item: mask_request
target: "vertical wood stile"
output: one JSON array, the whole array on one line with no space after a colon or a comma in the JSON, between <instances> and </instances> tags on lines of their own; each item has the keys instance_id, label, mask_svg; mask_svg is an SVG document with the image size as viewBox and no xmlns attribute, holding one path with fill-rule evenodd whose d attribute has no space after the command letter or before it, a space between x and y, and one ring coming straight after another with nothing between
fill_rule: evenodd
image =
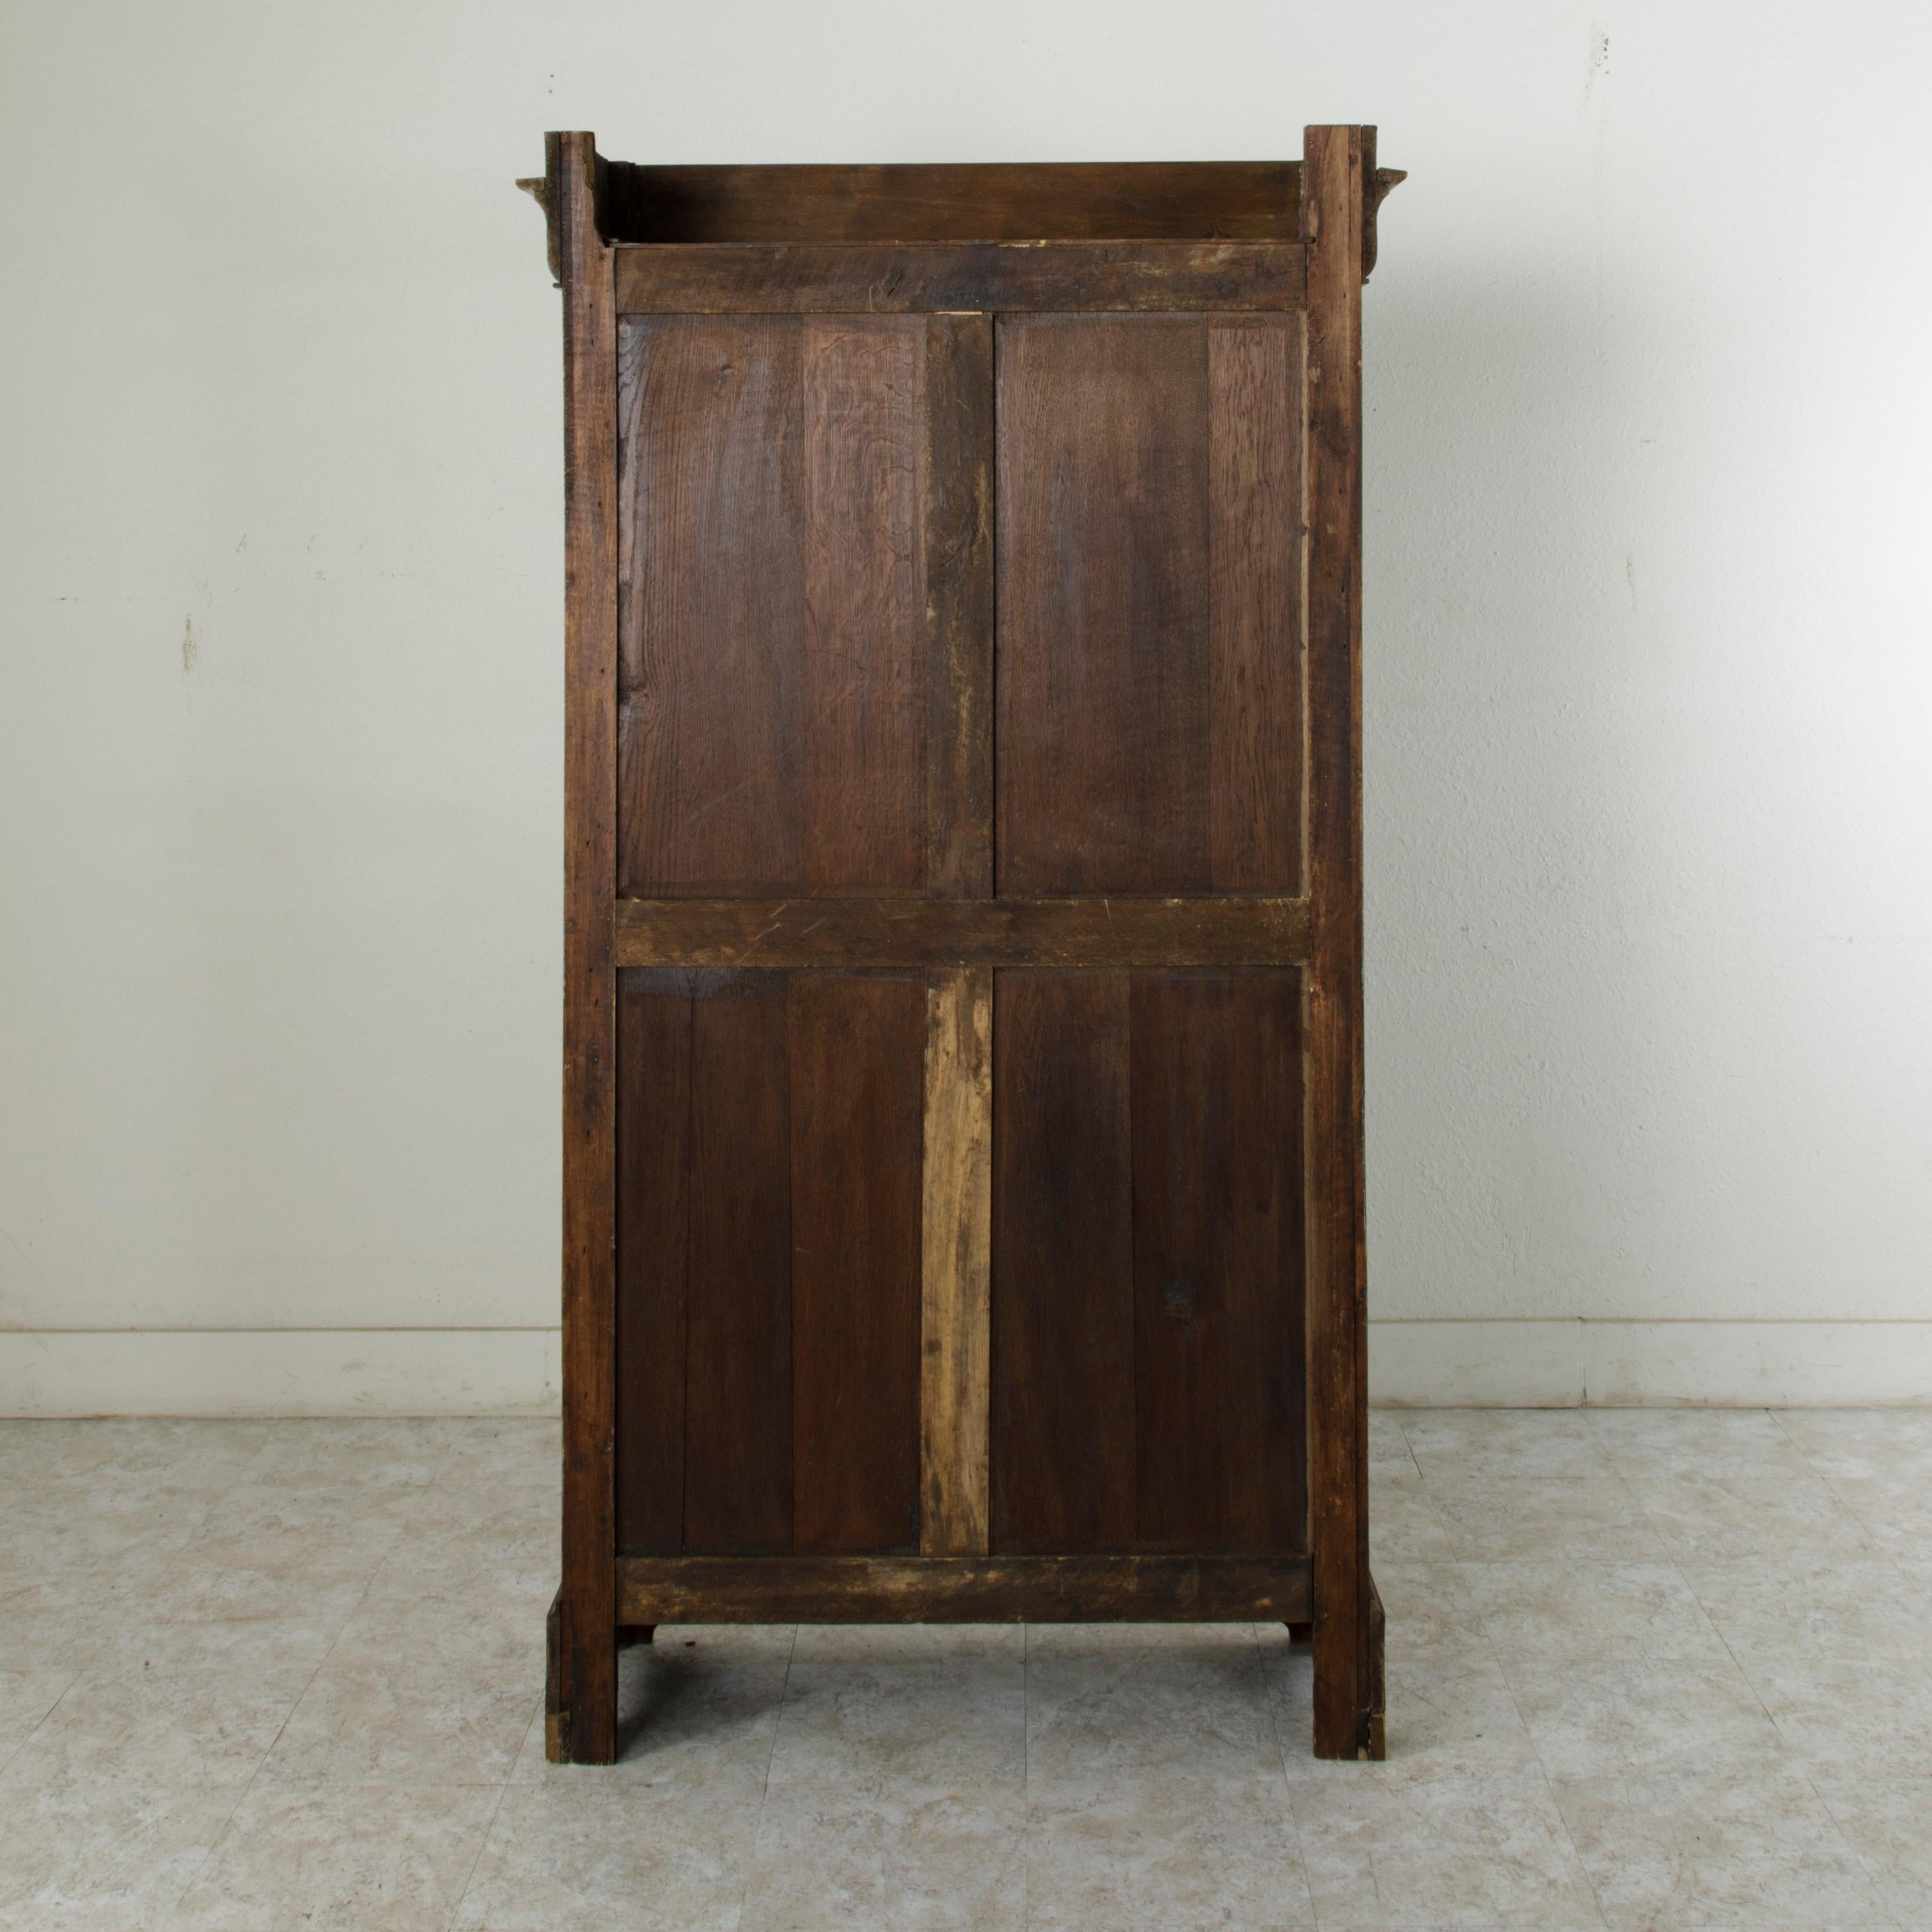
<instances>
[{"instance_id":1,"label":"vertical wood stile","mask_svg":"<svg viewBox=\"0 0 1932 1932\"><path fill-rule=\"evenodd\" d=\"M934 974L928 992L924 1131L921 1391L921 1552L931 1556L983 1556L989 1548L990 1270L992 976L990 969L963 969Z\"/></svg>"},{"instance_id":2,"label":"vertical wood stile","mask_svg":"<svg viewBox=\"0 0 1932 1932\"><path fill-rule=\"evenodd\" d=\"M989 1547L990 1300L992 975L988 968L935 971L928 981L923 1153L920 1414L920 1548L927 1555L984 1555ZM927 891L936 898L985 898L992 892L993 466L993 317L974 313L935 314L927 321L927 521L924 534L929 628L927 785Z\"/></svg>"},{"instance_id":3,"label":"vertical wood stile","mask_svg":"<svg viewBox=\"0 0 1932 1932\"><path fill-rule=\"evenodd\" d=\"M562 1311L564 1439L562 1568L547 1723L547 1750L552 1760L608 1763L615 1759L616 1632L614 1534L615 1006L613 941L616 875L616 328L612 253L598 229L598 159L590 133L547 135L546 206L556 242L565 308L565 440L566 532Z\"/></svg>"},{"instance_id":4,"label":"vertical wood stile","mask_svg":"<svg viewBox=\"0 0 1932 1932\"><path fill-rule=\"evenodd\" d=\"M926 890L938 897L986 897L992 892L993 494L994 408L992 317L985 314L934 314L927 322L927 519L924 536L929 632L926 824Z\"/></svg>"},{"instance_id":5,"label":"vertical wood stile","mask_svg":"<svg viewBox=\"0 0 1932 1932\"><path fill-rule=\"evenodd\" d=\"M1367 1554L1365 1280L1363 1177L1360 783L1360 296L1364 268L1364 196L1375 168L1375 130L1354 125L1306 128L1300 206L1309 262L1306 344L1310 897L1311 901L1306 1095L1308 1385L1310 1421L1310 1488L1315 1607L1314 1750L1318 1757L1378 1758L1383 1754L1377 1636Z\"/></svg>"}]
</instances>

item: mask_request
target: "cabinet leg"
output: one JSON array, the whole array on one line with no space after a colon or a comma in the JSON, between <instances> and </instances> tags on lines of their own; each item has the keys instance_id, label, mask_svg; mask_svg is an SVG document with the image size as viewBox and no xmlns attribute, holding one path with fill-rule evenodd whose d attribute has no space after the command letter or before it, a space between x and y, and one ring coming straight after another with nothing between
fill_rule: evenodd
<instances>
[{"instance_id":1,"label":"cabinet leg","mask_svg":"<svg viewBox=\"0 0 1932 1932\"><path fill-rule=\"evenodd\" d=\"M562 1592L560 1592L548 1613L546 1628L546 1756L550 1762L604 1764L614 1762L616 1752L616 1670L614 1627L607 1624L600 1634L574 1629Z\"/></svg>"},{"instance_id":2,"label":"cabinet leg","mask_svg":"<svg viewBox=\"0 0 1932 1932\"><path fill-rule=\"evenodd\" d=\"M1368 1577L1366 1592L1353 1617L1330 1616L1320 1620L1313 1634L1315 1672L1315 1755L1319 1758L1382 1760L1385 1757L1384 1670L1384 1623L1382 1605L1372 1577Z\"/></svg>"},{"instance_id":3,"label":"cabinet leg","mask_svg":"<svg viewBox=\"0 0 1932 1932\"><path fill-rule=\"evenodd\" d=\"M620 1649L651 1644L654 1642L655 1624L620 1624L617 1633L618 1646Z\"/></svg>"},{"instance_id":4,"label":"cabinet leg","mask_svg":"<svg viewBox=\"0 0 1932 1932\"><path fill-rule=\"evenodd\" d=\"M1288 1634L1292 1642L1300 1645L1309 1644L1312 1642L1313 1624L1312 1622L1288 1622L1283 1626Z\"/></svg>"}]
</instances>

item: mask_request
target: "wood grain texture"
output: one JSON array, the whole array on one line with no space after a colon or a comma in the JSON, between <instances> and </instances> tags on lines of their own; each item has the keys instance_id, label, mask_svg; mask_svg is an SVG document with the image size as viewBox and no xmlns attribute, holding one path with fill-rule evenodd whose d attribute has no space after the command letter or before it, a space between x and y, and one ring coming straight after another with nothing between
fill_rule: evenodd
<instances>
[{"instance_id":1,"label":"wood grain texture","mask_svg":"<svg viewBox=\"0 0 1932 1932\"><path fill-rule=\"evenodd\" d=\"M621 892L916 890L924 880L928 631L922 555L925 324L908 318L674 317L626 321L622 332Z\"/></svg>"},{"instance_id":2,"label":"wood grain texture","mask_svg":"<svg viewBox=\"0 0 1932 1932\"><path fill-rule=\"evenodd\" d=\"M927 1556L983 1556L990 1547L988 1428L990 1398L992 974L983 968L934 974L928 995L926 1043L920 1406L921 1470L920 1549Z\"/></svg>"},{"instance_id":3,"label":"wood grain texture","mask_svg":"<svg viewBox=\"0 0 1932 1932\"><path fill-rule=\"evenodd\" d=\"M992 1474L994 1549L1005 1553L1124 1550L1134 1544L1136 1501L1132 1174L1128 1054L1128 980L1124 974L1007 971L995 976Z\"/></svg>"},{"instance_id":4,"label":"wood grain texture","mask_svg":"<svg viewBox=\"0 0 1932 1932\"><path fill-rule=\"evenodd\" d=\"M1292 964L1306 956L1307 908L1302 899L1084 898L1046 899L682 899L620 901L616 910L616 952L624 965L795 968L850 966L1132 967Z\"/></svg>"},{"instance_id":5,"label":"wood grain texture","mask_svg":"<svg viewBox=\"0 0 1932 1932\"><path fill-rule=\"evenodd\" d=\"M1130 1006L1137 1451L1136 1546L1146 1550L1300 1552L1306 1547L1302 1306L1300 986L1295 973L1144 974L1133 976Z\"/></svg>"},{"instance_id":6,"label":"wood grain texture","mask_svg":"<svg viewBox=\"0 0 1932 1932\"><path fill-rule=\"evenodd\" d=\"M1366 179L1374 170L1373 130L1345 125L1305 130L1304 223L1310 247L1311 302L1307 319L1309 767L1311 938L1306 1078L1308 1390L1311 1410L1310 1487L1315 1595L1314 1748L1318 1756L1354 1758L1380 1755L1367 1530L1364 1205L1363 1176L1360 815L1360 311Z\"/></svg>"},{"instance_id":7,"label":"wood grain texture","mask_svg":"<svg viewBox=\"0 0 1932 1932\"><path fill-rule=\"evenodd\" d=\"M609 170L607 221L612 238L631 244L1218 238L1298 242L1298 160L1229 162L658 166L612 163Z\"/></svg>"},{"instance_id":8,"label":"wood grain texture","mask_svg":"<svg viewBox=\"0 0 1932 1932\"><path fill-rule=\"evenodd\" d=\"M910 1550L918 1547L922 1049L927 1021L923 976L804 974L792 976L788 1004L790 1088L794 1547L804 1552Z\"/></svg>"},{"instance_id":9,"label":"wood grain texture","mask_svg":"<svg viewBox=\"0 0 1932 1932\"><path fill-rule=\"evenodd\" d=\"M927 620L922 560L922 442L926 332L915 325L845 316L802 324L803 465L801 866L806 891L836 890L856 882L910 892L924 882Z\"/></svg>"},{"instance_id":10,"label":"wood grain texture","mask_svg":"<svg viewBox=\"0 0 1932 1932\"><path fill-rule=\"evenodd\" d=\"M686 1550L723 1553L789 1550L793 1540L792 1182L787 983L780 974L692 974L691 1176L684 1516Z\"/></svg>"},{"instance_id":11,"label":"wood grain texture","mask_svg":"<svg viewBox=\"0 0 1932 1932\"><path fill-rule=\"evenodd\" d=\"M620 1600L625 1620L670 1623L788 1622L1297 1621L1306 1617L1310 1596L1308 1560L1297 1557L1125 1556L970 1558L802 1557L770 1558L624 1558L618 1564Z\"/></svg>"},{"instance_id":12,"label":"wood grain texture","mask_svg":"<svg viewBox=\"0 0 1932 1932\"><path fill-rule=\"evenodd\" d=\"M1209 618L1210 880L1219 891L1294 892L1301 884L1304 715L1302 648L1303 326L1298 317L1286 324L1219 327L1208 332L1210 550Z\"/></svg>"},{"instance_id":13,"label":"wood grain texture","mask_svg":"<svg viewBox=\"0 0 1932 1932\"><path fill-rule=\"evenodd\" d=\"M998 410L998 871L1002 894L1201 892L1210 886L1207 681L1208 414L1204 331L1190 317L1108 320L1003 316L996 334Z\"/></svg>"},{"instance_id":14,"label":"wood grain texture","mask_svg":"<svg viewBox=\"0 0 1932 1932\"><path fill-rule=\"evenodd\" d=\"M682 1550L687 1286L690 1210L692 1005L686 974L631 971L619 974L617 1023L616 1540L620 1552L670 1554Z\"/></svg>"},{"instance_id":15,"label":"wood grain texture","mask_svg":"<svg viewBox=\"0 0 1932 1932\"><path fill-rule=\"evenodd\" d=\"M1301 245L1283 242L1025 242L1006 243L832 244L790 243L632 246L616 250L616 301L620 312L628 314L879 314L946 311L1119 313L1299 310L1306 299L1306 263Z\"/></svg>"},{"instance_id":16,"label":"wood grain texture","mask_svg":"<svg viewBox=\"0 0 1932 1932\"><path fill-rule=\"evenodd\" d=\"M1300 323L1298 318L1003 318L998 332L999 558L999 880L1002 893L1293 892L1301 874Z\"/></svg>"},{"instance_id":17,"label":"wood grain texture","mask_svg":"<svg viewBox=\"0 0 1932 1932\"><path fill-rule=\"evenodd\" d=\"M598 238L596 204L598 164L592 136L572 134L547 137L547 195L557 225L565 310L566 680L562 1319L564 1431L562 1580L553 1656L561 1680L553 1690L550 1748L571 1762L610 1762L616 1750L614 1421L614 1408L615 1041L612 896L616 870L616 328L610 252Z\"/></svg>"},{"instance_id":18,"label":"wood grain texture","mask_svg":"<svg viewBox=\"0 0 1932 1932\"><path fill-rule=\"evenodd\" d=\"M926 322L926 458L925 568L928 624L926 881L928 891L942 896L983 896L992 891L994 610L992 507L993 321L987 314L934 315Z\"/></svg>"}]
</instances>

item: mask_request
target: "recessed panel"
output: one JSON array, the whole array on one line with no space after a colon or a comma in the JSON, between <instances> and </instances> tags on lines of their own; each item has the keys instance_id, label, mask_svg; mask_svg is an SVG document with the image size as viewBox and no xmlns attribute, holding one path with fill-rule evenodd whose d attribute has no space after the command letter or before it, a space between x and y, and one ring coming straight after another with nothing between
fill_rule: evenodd
<instances>
[{"instance_id":1,"label":"recessed panel","mask_svg":"<svg viewBox=\"0 0 1932 1932\"><path fill-rule=\"evenodd\" d=\"M1302 322L1299 315L1232 316L1002 316L996 332L998 460L997 855L999 891L1014 894L1295 892L1301 880Z\"/></svg>"},{"instance_id":2,"label":"recessed panel","mask_svg":"<svg viewBox=\"0 0 1932 1932\"><path fill-rule=\"evenodd\" d=\"M922 317L627 316L620 329L620 892L635 896L916 890L924 876L926 589L921 508L926 491L925 324Z\"/></svg>"},{"instance_id":3,"label":"recessed panel","mask_svg":"<svg viewBox=\"0 0 1932 1932\"><path fill-rule=\"evenodd\" d=\"M909 1550L917 1543L920 1245L926 982L908 974L652 970L625 971L618 982L618 1546L633 1554Z\"/></svg>"},{"instance_id":4,"label":"recessed panel","mask_svg":"<svg viewBox=\"0 0 1932 1932\"><path fill-rule=\"evenodd\" d=\"M992 1481L994 1549L1012 1554L1140 1550L1298 1551L1306 1548L1298 974L1266 970L1232 973L1001 972L995 976Z\"/></svg>"}]
</instances>

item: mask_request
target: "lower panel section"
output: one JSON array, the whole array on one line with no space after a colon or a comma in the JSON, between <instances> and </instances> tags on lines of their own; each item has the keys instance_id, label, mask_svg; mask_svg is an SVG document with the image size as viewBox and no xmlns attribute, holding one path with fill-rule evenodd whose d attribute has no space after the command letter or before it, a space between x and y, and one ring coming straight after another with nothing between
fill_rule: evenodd
<instances>
[{"instance_id":1,"label":"lower panel section","mask_svg":"<svg viewBox=\"0 0 1932 1932\"><path fill-rule=\"evenodd\" d=\"M922 1118L927 988L920 974L626 970L619 979L617 1540L620 1550L742 1553L916 1548Z\"/></svg>"},{"instance_id":2,"label":"lower panel section","mask_svg":"<svg viewBox=\"0 0 1932 1932\"><path fill-rule=\"evenodd\" d=\"M1290 969L1240 972L1004 971L995 976L992 1450L993 1549L1012 1553L1120 1551L1300 1552L1308 1548L1304 1347L1300 974Z\"/></svg>"},{"instance_id":3,"label":"lower panel section","mask_svg":"<svg viewBox=\"0 0 1932 1932\"><path fill-rule=\"evenodd\" d=\"M1309 1564L1306 1558L1124 1556L1011 1558L620 1558L616 1569L621 1624L751 1622L882 1623L930 1622L1306 1622L1312 1614Z\"/></svg>"}]
</instances>

